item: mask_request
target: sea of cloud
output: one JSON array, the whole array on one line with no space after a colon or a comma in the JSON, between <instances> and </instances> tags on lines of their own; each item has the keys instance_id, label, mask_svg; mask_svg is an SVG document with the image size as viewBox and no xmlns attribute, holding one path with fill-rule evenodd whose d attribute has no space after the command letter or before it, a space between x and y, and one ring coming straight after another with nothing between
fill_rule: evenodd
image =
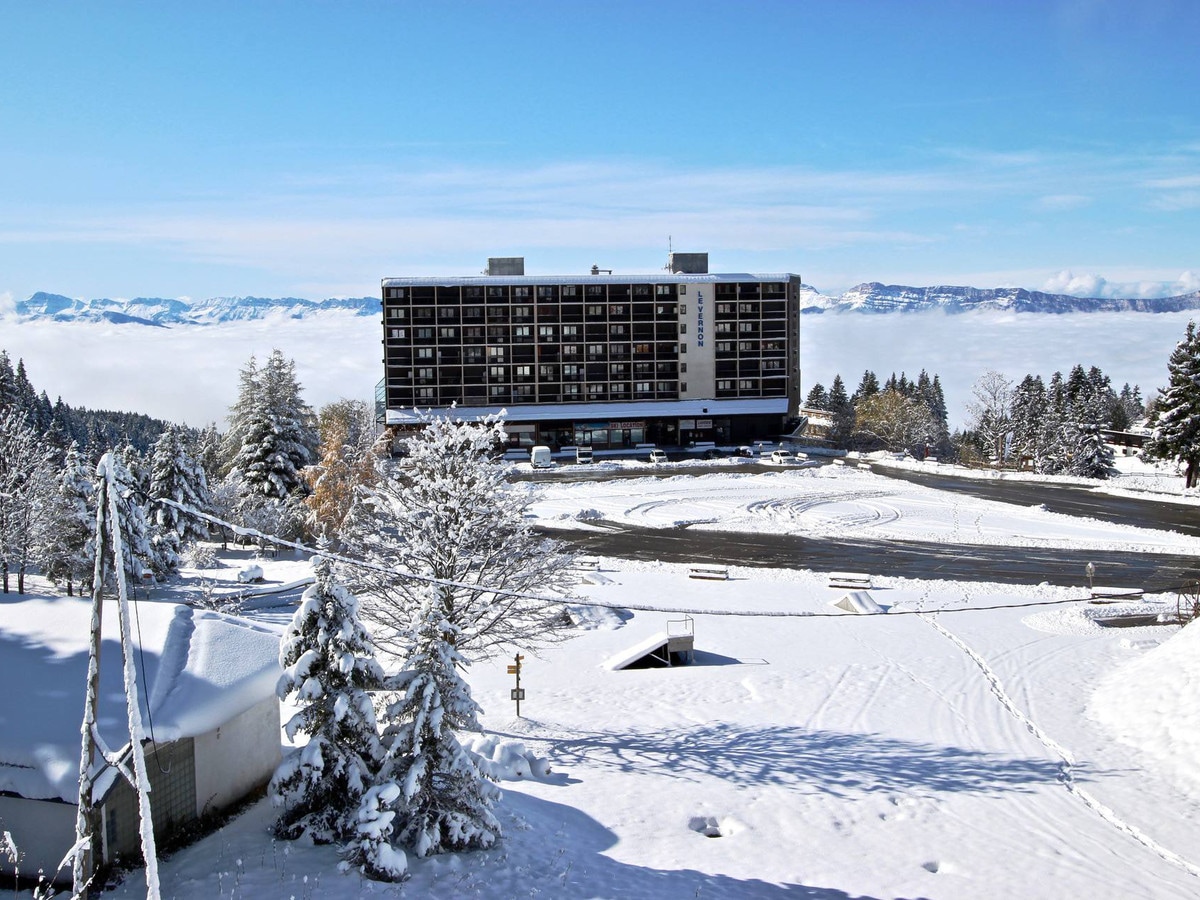
<instances>
[{"instance_id":1,"label":"sea of cloud","mask_svg":"<svg viewBox=\"0 0 1200 900\"><path fill-rule=\"evenodd\" d=\"M277 348L294 360L308 401L316 407L343 397L373 400L375 385L382 376L381 327L375 318L329 313L304 319L280 317L203 327L154 328L130 325L3 321L0 325L0 346L15 360L23 357L34 386L72 405L136 411L196 426L223 421L236 395L239 370L253 354L261 359ZM1146 398L1167 382L1167 358L1194 314L1099 313L1059 315L982 312L955 314L936 312L878 315L831 313L803 316L801 322L801 363L804 394L818 381L828 387L838 373L851 392L867 368L884 379L893 372L915 377L922 368L941 377L953 427L965 423L972 386L982 373L992 368L1017 381L1027 373L1067 372L1075 363L1100 366L1118 389L1123 383L1138 384Z\"/></svg>"}]
</instances>

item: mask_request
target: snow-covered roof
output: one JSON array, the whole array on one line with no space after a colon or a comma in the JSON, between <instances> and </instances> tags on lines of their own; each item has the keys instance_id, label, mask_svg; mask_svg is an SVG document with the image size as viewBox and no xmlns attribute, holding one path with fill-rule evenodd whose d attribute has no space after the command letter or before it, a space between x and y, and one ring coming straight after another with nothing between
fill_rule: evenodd
<instances>
[{"instance_id":1,"label":"snow-covered roof","mask_svg":"<svg viewBox=\"0 0 1200 900\"><path fill-rule=\"evenodd\" d=\"M84 706L91 608L89 599L37 596L0 602L0 746L0 790L33 799L77 801L81 722ZM143 724L161 742L204 734L272 695L281 670L278 665L279 633L271 628L214 612L169 603L141 602L131 616L135 639ZM108 600L103 609L98 725L103 739L115 752L129 743L117 604Z\"/></svg>"},{"instance_id":2,"label":"snow-covered roof","mask_svg":"<svg viewBox=\"0 0 1200 900\"><path fill-rule=\"evenodd\" d=\"M604 274L497 276L442 277L419 276L415 277L388 277L382 279L382 287L435 286L557 285L592 284L667 284L690 283L784 282L801 276L790 273L773 273L761 274L739 273L683 274L659 272L652 274Z\"/></svg>"},{"instance_id":3,"label":"snow-covered roof","mask_svg":"<svg viewBox=\"0 0 1200 900\"><path fill-rule=\"evenodd\" d=\"M427 422L434 416L447 416L469 420L489 415L497 415L510 423L555 420L624 420L661 417L708 418L733 415L776 414L784 415L789 411L787 398L721 400L707 399L683 400L489 406L485 407L465 406L451 408L389 409L386 413L386 424L419 424Z\"/></svg>"}]
</instances>

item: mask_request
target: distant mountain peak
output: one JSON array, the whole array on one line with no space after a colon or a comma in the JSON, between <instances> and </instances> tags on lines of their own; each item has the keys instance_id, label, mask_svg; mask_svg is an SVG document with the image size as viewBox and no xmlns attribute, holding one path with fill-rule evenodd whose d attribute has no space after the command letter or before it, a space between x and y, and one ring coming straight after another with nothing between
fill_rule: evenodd
<instances>
[{"instance_id":1,"label":"distant mountain peak","mask_svg":"<svg viewBox=\"0 0 1200 900\"><path fill-rule=\"evenodd\" d=\"M15 315L22 321L38 320L100 322L154 326L210 325L233 321L243 321L279 316L291 318L303 318L332 311L348 312L363 316L380 316L381 302L378 297L334 298L316 301L298 298L218 297L197 301L157 298L137 298L130 300L95 299L80 300L45 292L37 292L27 299L14 304Z\"/></svg>"}]
</instances>

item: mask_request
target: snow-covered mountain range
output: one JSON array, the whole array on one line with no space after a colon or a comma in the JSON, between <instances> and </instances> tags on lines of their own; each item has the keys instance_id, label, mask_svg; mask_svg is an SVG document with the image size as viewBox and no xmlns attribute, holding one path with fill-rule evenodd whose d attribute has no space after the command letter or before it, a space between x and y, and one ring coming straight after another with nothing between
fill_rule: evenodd
<instances>
[{"instance_id":1,"label":"snow-covered mountain range","mask_svg":"<svg viewBox=\"0 0 1200 900\"><path fill-rule=\"evenodd\" d=\"M858 285L838 297L829 297L807 287L801 301L805 312L845 311L871 313L915 312L937 309L949 313L983 310L1057 314L1081 312L1106 312L1123 311L1156 313L1200 309L1200 291L1166 298L1086 298L1013 288L981 289L961 286L910 287L873 282Z\"/></svg>"},{"instance_id":2,"label":"snow-covered mountain range","mask_svg":"<svg viewBox=\"0 0 1200 900\"><path fill-rule=\"evenodd\" d=\"M1166 298L1085 298L1012 288L982 289L960 286L909 287L874 282L861 284L839 296L826 295L806 285L801 298L803 312L811 314L829 312L888 313L939 310L949 313L983 310L1054 314L1121 311L1158 313L1200 309L1200 291ZM357 316L379 317L382 303L378 297L334 298L317 301L298 298L219 297L193 301L157 298L80 300L40 291L13 305L11 312L20 321L87 321L150 326L204 325L278 317L301 319L329 311L348 312Z\"/></svg>"},{"instance_id":3,"label":"snow-covered mountain range","mask_svg":"<svg viewBox=\"0 0 1200 900\"><path fill-rule=\"evenodd\" d=\"M150 326L207 325L280 316L288 318L304 318L326 311L345 311L361 316L380 316L381 301L378 297L338 298L315 301L297 298L221 297L186 302L177 299L139 298L128 300L95 299L81 300L39 291L27 299L14 304L14 313L20 320L89 321Z\"/></svg>"}]
</instances>

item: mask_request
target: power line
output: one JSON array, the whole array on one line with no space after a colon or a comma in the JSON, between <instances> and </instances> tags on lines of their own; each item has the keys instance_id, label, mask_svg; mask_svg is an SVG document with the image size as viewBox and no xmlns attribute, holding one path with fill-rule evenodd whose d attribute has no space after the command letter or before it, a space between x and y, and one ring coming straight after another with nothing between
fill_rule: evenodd
<instances>
[{"instance_id":1,"label":"power line","mask_svg":"<svg viewBox=\"0 0 1200 900\"><path fill-rule=\"evenodd\" d=\"M444 586L548 603L630 611L734 617L790 618L847 618L847 614L790 610L722 610L608 602L574 597L551 596L452 581L398 570L317 548L264 533L256 529L239 526L181 503L165 498L153 498L154 502L160 502L212 523L231 530L235 535L251 537L378 573ZM1091 602L1091 596L1019 603L888 611L887 616L921 615L1029 608Z\"/></svg>"}]
</instances>

